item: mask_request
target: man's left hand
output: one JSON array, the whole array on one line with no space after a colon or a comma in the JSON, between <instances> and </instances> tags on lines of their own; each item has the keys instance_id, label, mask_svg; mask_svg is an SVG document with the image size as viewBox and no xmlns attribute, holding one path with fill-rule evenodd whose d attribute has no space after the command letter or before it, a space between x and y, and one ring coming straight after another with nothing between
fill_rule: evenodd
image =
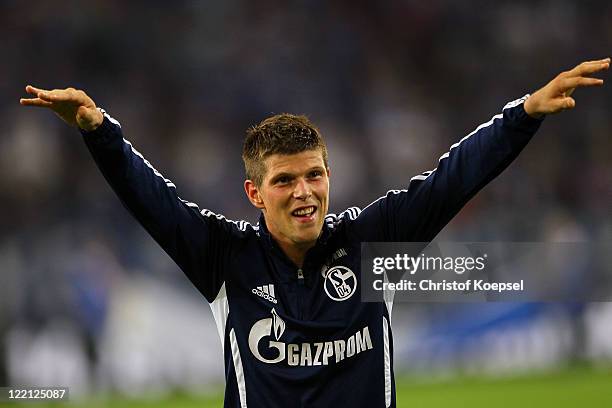
<instances>
[{"instance_id":1,"label":"man's left hand","mask_svg":"<svg viewBox=\"0 0 612 408\"><path fill-rule=\"evenodd\" d=\"M581 87L601 86L604 82L602 79L589 77L593 74L608 69L610 65L610 58L584 62L569 71L562 72L546 85L534 93L525 101L524 106L526 113L535 118L540 118L545 115L557 113L575 107L576 102L571 96L576 88Z\"/></svg>"}]
</instances>

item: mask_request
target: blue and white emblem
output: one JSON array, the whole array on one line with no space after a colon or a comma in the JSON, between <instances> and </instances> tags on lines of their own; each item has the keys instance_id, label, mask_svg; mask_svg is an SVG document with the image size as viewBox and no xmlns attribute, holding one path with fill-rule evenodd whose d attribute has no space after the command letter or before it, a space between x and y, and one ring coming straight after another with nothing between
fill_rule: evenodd
<instances>
[{"instance_id":1,"label":"blue and white emblem","mask_svg":"<svg viewBox=\"0 0 612 408\"><path fill-rule=\"evenodd\" d=\"M348 299L355 293L357 286L357 280L353 271L346 267L342 266L336 266L329 269L325 274L324 289L327 295L334 301L343 301Z\"/></svg>"}]
</instances>

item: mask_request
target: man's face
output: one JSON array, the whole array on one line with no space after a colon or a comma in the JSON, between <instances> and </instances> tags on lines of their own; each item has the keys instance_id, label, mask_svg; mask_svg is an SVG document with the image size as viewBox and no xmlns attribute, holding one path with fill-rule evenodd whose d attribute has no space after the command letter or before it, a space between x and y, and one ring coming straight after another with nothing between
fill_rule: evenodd
<instances>
[{"instance_id":1,"label":"man's face","mask_svg":"<svg viewBox=\"0 0 612 408\"><path fill-rule=\"evenodd\" d=\"M282 246L289 245L300 248L309 248L315 243L321 231L325 216L328 210L329 184L329 171L326 167L320 150L309 150L300 153L289 155L274 154L265 159L266 172L261 186L254 188L254 192L250 193L247 186L247 192L252 203L263 211L268 229L272 235Z\"/></svg>"}]
</instances>

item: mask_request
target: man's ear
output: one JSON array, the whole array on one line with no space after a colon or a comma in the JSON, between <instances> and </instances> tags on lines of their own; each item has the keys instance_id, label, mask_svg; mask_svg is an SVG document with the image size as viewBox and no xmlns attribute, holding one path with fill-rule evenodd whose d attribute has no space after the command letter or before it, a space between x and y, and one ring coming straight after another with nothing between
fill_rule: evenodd
<instances>
[{"instance_id":1,"label":"man's ear","mask_svg":"<svg viewBox=\"0 0 612 408\"><path fill-rule=\"evenodd\" d=\"M252 205L259 209L264 209L265 207L263 200L261 196L258 188L252 180L245 180L244 185L245 192L248 198Z\"/></svg>"}]
</instances>

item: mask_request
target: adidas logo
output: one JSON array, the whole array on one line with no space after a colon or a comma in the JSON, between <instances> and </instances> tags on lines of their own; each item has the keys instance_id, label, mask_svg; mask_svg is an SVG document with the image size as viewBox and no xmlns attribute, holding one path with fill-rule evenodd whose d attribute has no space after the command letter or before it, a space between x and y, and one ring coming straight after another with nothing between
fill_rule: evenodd
<instances>
[{"instance_id":1,"label":"adidas logo","mask_svg":"<svg viewBox=\"0 0 612 408\"><path fill-rule=\"evenodd\" d=\"M274 287L273 283L268 285L259 286L257 287L252 289L252 293L253 293L275 304L277 304L277 300L276 300L274 291Z\"/></svg>"}]
</instances>

